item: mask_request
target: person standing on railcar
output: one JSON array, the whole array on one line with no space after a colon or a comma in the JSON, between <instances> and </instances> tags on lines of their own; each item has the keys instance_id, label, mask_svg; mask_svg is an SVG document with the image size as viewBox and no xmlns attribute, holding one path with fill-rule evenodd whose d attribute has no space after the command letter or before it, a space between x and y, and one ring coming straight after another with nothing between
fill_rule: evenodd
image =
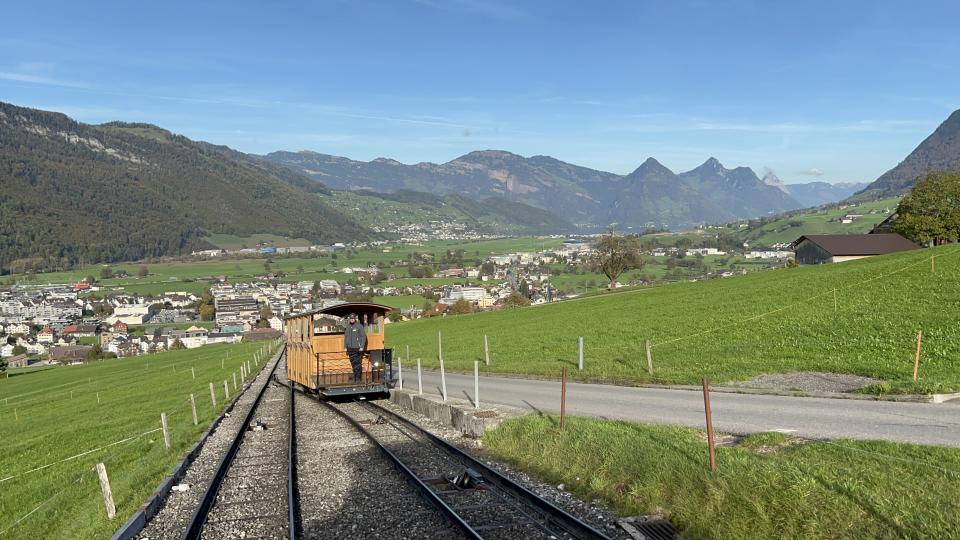
<instances>
[{"instance_id":1,"label":"person standing on railcar","mask_svg":"<svg viewBox=\"0 0 960 540\"><path fill-rule=\"evenodd\" d=\"M366 348L367 340L366 331L363 325L359 322L356 313L350 313L348 317L348 322L345 328L344 335L344 347L348 355L353 372L353 376L354 382L360 382L362 373L362 351Z\"/></svg>"}]
</instances>

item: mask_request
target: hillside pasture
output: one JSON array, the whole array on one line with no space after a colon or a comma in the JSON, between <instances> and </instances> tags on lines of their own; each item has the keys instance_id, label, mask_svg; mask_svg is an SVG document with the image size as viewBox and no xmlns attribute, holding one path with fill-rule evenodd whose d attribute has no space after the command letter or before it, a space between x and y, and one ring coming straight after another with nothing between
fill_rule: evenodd
<instances>
[{"instance_id":1,"label":"hillside pasture","mask_svg":"<svg viewBox=\"0 0 960 540\"><path fill-rule=\"evenodd\" d=\"M0 538L108 538L144 501L225 406L223 380L229 380L231 399L235 393L232 374L240 378L240 363L250 359L266 342L215 346L38 370L17 370L0 382ZM106 516L97 476L93 469L98 461L106 465L118 514L112 522ZM160 426L160 413L168 415L172 448L165 450ZM195 395L199 425L192 424L189 394ZM216 407L212 405L208 384L213 382L217 397Z\"/></svg>"},{"instance_id":2,"label":"hillside pasture","mask_svg":"<svg viewBox=\"0 0 960 540\"><path fill-rule=\"evenodd\" d=\"M757 272L746 276L639 288L540 306L404 322L390 326L389 345L403 351L408 344L414 357L422 357L426 367L437 367L437 332L443 333L443 350L447 368L472 372L474 360L483 359L483 335L489 337L492 363L485 371L556 377L566 365L575 379L646 383L697 384L703 376L717 383L747 379L760 374L811 371L861 374L886 381L876 392L935 392L960 390L960 342L957 337L957 314L960 310L960 246L952 245L835 264ZM913 384L912 377L917 331L924 331L919 383ZM576 371L578 336L585 338L585 369ZM647 373L645 340L652 342L654 374ZM936 256L935 272L931 271L931 256Z\"/></svg>"}]
</instances>

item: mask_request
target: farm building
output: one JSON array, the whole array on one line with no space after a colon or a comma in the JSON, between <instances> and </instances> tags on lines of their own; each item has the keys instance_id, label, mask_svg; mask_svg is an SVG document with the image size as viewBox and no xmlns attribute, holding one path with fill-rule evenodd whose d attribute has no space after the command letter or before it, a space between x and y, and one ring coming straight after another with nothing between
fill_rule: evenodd
<instances>
[{"instance_id":1,"label":"farm building","mask_svg":"<svg viewBox=\"0 0 960 540\"><path fill-rule=\"evenodd\" d=\"M920 249L917 245L898 234L859 234L855 235L805 235L797 239L793 244L796 260L800 264L817 264L841 262L896 252Z\"/></svg>"}]
</instances>

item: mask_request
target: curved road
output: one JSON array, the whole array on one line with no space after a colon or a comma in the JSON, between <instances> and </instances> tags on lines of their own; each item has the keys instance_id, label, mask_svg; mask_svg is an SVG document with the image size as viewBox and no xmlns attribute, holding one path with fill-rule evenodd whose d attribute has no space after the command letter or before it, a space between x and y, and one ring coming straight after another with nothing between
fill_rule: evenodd
<instances>
[{"instance_id":1,"label":"curved road","mask_svg":"<svg viewBox=\"0 0 960 540\"><path fill-rule=\"evenodd\" d=\"M941 404L914 403L847 399L813 398L713 392L711 398L714 427L719 431L738 434L777 431L808 438L883 440L960 447L960 400ZM567 412L573 415L651 423L704 427L703 399L701 391L625 387L608 385L568 383ZM494 403L547 412L559 413L560 385L558 381L550 381L482 376L480 382L480 403ZM447 373L448 397L472 400L474 385L473 375ZM440 372L423 371L424 394L440 394ZM404 370L404 389L416 391L416 373Z\"/></svg>"}]
</instances>

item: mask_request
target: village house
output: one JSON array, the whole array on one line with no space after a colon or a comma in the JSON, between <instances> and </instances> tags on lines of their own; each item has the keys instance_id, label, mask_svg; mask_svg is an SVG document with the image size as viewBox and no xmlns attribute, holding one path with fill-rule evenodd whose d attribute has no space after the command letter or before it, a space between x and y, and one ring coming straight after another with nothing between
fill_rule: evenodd
<instances>
[{"instance_id":1,"label":"village house","mask_svg":"<svg viewBox=\"0 0 960 540\"><path fill-rule=\"evenodd\" d=\"M8 368L23 368L29 365L28 355L22 354L21 355L13 356L7 359L7 364Z\"/></svg>"},{"instance_id":2,"label":"village house","mask_svg":"<svg viewBox=\"0 0 960 540\"><path fill-rule=\"evenodd\" d=\"M168 333L167 338L167 349L170 349L173 343L179 339L184 346L189 349L196 348L207 344L209 332L207 329L195 326L191 326L188 330L173 330Z\"/></svg>"},{"instance_id":3,"label":"village house","mask_svg":"<svg viewBox=\"0 0 960 540\"><path fill-rule=\"evenodd\" d=\"M93 347L80 345L51 347L48 353L48 358L50 362L55 362L65 364L85 361L87 352Z\"/></svg>"},{"instance_id":4,"label":"village house","mask_svg":"<svg viewBox=\"0 0 960 540\"><path fill-rule=\"evenodd\" d=\"M817 264L841 262L897 252L919 249L917 245L898 234L885 234L827 235L806 235L799 238L793 243L796 260L798 264Z\"/></svg>"},{"instance_id":5,"label":"village house","mask_svg":"<svg viewBox=\"0 0 960 540\"><path fill-rule=\"evenodd\" d=\"M51 344L54 342L55 338L53 330L48 326L46 326L38 332L37 339L38 343Z\"/></svg>"}]
</instances>

